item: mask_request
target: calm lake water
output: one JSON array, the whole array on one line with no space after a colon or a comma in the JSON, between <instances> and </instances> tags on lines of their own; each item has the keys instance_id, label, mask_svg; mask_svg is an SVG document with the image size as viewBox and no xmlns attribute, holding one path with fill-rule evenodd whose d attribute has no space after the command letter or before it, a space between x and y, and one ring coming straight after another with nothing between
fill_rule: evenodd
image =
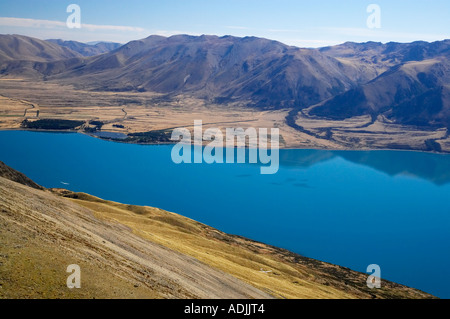
<instances>
[{"instance_id":1,"label":"calm lake water","mask_svg":"<svg viewBox=\"0 0 450 319\"><path fill-rule=\"evenodd\" d=\"M80 134L4 131L0 133L0 160L20 171L45 187L60 187L91 194L106 199L130 204L156 206L189 217L229 233L236 234L294 251L305 256L344 266L364 273L369 264L380 264L383 278L417 288L444 298L450 298L450 162L450 156L412 152L378 151L352 151L280 150L280 171L275 175L260 175L260 166L248 164L174 164L171 160L171 146L148 146L124 144L104 141Z\"/></svg>"}]
</instances>

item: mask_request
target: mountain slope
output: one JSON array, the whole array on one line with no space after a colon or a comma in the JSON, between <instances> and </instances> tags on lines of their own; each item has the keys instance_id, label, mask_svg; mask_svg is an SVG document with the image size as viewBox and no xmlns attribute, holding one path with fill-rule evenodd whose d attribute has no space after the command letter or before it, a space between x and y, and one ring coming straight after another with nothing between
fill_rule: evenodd
<instances>
[{"instance_id":1,"label":"mountain slope","mask_svg":"<svg viewBox=\"0 0 450 319\"><path fill-rule=\"evenodd\" d=\"M364 84L369 81L374 79L391 68L404 63L412 61L420 61L450 54L450 40L444 40L431 43L420 41L409 43L400 43L392 42L385 44L377 42L357 43L349 42L339 45L321 48L320 51L324 54L335 58L344 63L356 68L361 77L358 84Z\"/></svg>"},{"instance_id":2,"label":"mountain slope","mask_svg":"<svg viewBox=\"0 0 450 319\"><path fill-rule=\"evenodd\" d=\"M59 39L50 39L46 42L54 43L62 47L65 47L86 57L94 56L102 54L108 52L113 51L123 45L119 43L107 42L100 42L93 44L88 44L80 42L74 41L66 41Z\"/></svg>"},{"instance_id":3,"label":"mountain slope","mask_svg":"<svg viewBox=\"0 0 450 319\"><path fill-rule=\"evenodd\" d=\"M17 35L0 35L0 76L5 77L21 78L23 77L35 80L41 80L43 67L57 73L57 70L65 69L75 63L78 63L82 55L70 49L57 44L29 37Z\"/></svg>"},{"instance_id":4,"label":"mountain slope","mask_svg":"<svg viewBox=\"0 0 450 319\"><path fill-rule=\"evenodd\" d=\"M10 181L0 177L0 190L2 194L0 204L1 242L0 249L2 266L0 270L0 298L166 298L269 298L270 296L229 275L211 268L192 258L141 238L133 234L132 229L113 221L105 221L95 217L95 212L59 197L47 191L37 190ZM65 285L67 276L66 269L69 264L79 264L82 272L82 289L70 291Z\"/></svg>"},{"instance_id":5,"label":"mountain slope","mask_svg":"<svg viewBox=\"0 0 450 319\"><path fill-rule=\"evenodd\" d=\"M0 64L10 61L24 61L47 62L80 57L81 55L73 51L68 48L62 47L56 44L29 37L18 35L0 35Z\"/></svg>"},{"instance_id":6,"label":"mountain slope","mask_svg":"<svg viewBox=\"0 0 450 319\"><path fill-rule=\"evenodd\" d=\"M372 290L366 287L367 275L300 256L285 250L224 233L184 217L154 208L126 205L102 200L89 195L62 190L38 190L0 177L0 264L0 298L250 298L432 298L431 295L384 280L382 289ZM67 276L66 269L69 264L79 264L82 272L82 289L68 290L65 285ZM16 171L9 169L9 178Z\"/></svg>"},{"instance_id":7,"label":"mountain slope","mask_svg":"<svg viewBox=\"0 0 450 319\"><path fill-rule=\"evenodd\" d=\"M374 120L381 115L388 121L397 124L427 127L431 128L450 127L450 64L449 60L450 52L450 40L429 43L421 41L403 44L393 42L385 44L371 42L362 44L352 43L346 43L338 46L323 48L321 52L352 64L355 68L364 69L363 73L368 75L368 81L344 93L338 95L313 107L309 114L323 118L340 120L363 115L371 115ZM370 80L370 75L376 76Z\"/></svg>"},{"instance_id":8,"label":"mountain slope","mask_svg":"<svg viewBox=\"0 0 450 319\"><path fill-rule=\"evenodd\" d=\"M0 177L2 177L7 179L36 189L43 190L44 188L34 182L25 175L21 173L16 171L0 161Z\"/></svg>"},{"instance_id":9,"label":"mountain slope","mask_svg":"<svg viewBox=\"0 0 450 319\"><path fill-rule=\"evenodd\" d=\"M450 62L445 57L414 62L408 62L392 68L375 79L366 84L341 94L313 108L308 114L316 116L340 120L356 116L369 115L376 119L381 114L388 120L398 124L431 127L450 127Z\"/></svg>"},{"instance_id":10,"label":"mountain slope","mask_svg":"<svg viewBox=\"0 0 450 319\"><path fill-rule=\"evenodd\" d=\"M187 94L206 99L225 102L232 101L246 101L253 105L269 108L294 107L302 107L314 104L352 87L353 70L345 66L335 59L321 54L318 50L302 49L287 46L279 42L250 37L245 38L206 36L197 37L180 35L167 38L154 36L138 41L133 41L114 51L101 56L92 58L60 74L48 73L49 79L77 85L79 87L109 91L149 91L173 95Z\"/></svg>"}]
</instances>

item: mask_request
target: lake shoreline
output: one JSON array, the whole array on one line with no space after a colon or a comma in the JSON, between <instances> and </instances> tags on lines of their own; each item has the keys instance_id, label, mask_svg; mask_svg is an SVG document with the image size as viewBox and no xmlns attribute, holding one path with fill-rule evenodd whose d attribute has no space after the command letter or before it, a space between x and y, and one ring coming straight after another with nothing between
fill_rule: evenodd
<instances>
[{"instance_id":1,"label":"lake shoreline","mask_svg":"<svg viewBox=\"0 0 450 319\"><path fill-rule=\"evenodd\" d=\"M283 150L280 154L280 171L274 175L261 175L259 165L178 165L171 160L171 146L157 145L138 147L121 143L103 143L101 139L88 138L74 132L62 132L46 134L28 130L1 131L2 160L47 188L64 188L76 192L84 192L103 199L134 205L158 207L223 231L285 249L303 256L356 270L363 273L369 263L382 266L384 278L443 297L448 294L440 273L448 259L439 252L450 242L448 231L448 196L450 189L449 156L420 152L374 151L336 151L307 149ZM406 271L402 268L406 260L415 264ZM424 258L424 262L415 260L418 255Z\"/></svg>"},{"instance_id":2,"label":"lake shoreline","mask_svg":"<svg viewBox=\"0 0 450 319\"><path fill-rule=\"evenodd\" d=\"M84 135L106 141L125 144L144 145L176 145L178 142L152 142L144 143L140 142L128 141L121 139L108 138L95 135L91 133L77 130L62 130L40 129L9 128L0 128L0 131L25 131L32 132L55 133L70 133L74 134L76 133ZM410 152L414 152L432 154L437 154L446 155L450 154L450 152L443 151L439 152L435 151L429 151L421 149L417 149L387 148L344 148L346 147L338 148L331 148L319 147L315 148L307 147L303 148L295 147L279 147L279 150L313 150L328 151L332 152L337 151L345 151L350 152L355 151L387 151ZM122 132L106 131L100 131L98 132L113 133L121 133L125 135L128 135ZM209 145L205 141L205 145Z\"/></svg>"}]
</instances>

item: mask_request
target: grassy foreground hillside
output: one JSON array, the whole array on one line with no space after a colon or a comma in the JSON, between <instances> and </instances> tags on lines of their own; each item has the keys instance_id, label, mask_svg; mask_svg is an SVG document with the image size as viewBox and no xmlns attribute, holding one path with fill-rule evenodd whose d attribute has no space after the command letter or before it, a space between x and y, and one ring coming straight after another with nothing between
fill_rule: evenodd
<instances>
[{"instance_id":1,"label":"grassy foreground hillside","mask_svg":"<svg viewBox=\"0 0 450 319\"><path fill-rule=\"evenodd\" d=\"M182 216L155 208L128 205L107 201L85 194L59 189L47 190L40 187L0 162L0 298L259 298L433 298L430 294L383 280L382 289L372 290L366 287L367 274L358 273L349 269L306 258L282 249L224 233L205 225ZM66 267L71 264L78 264L81 268L82 289L69 290L66 286Z\"/></svg>"}]
</instances>

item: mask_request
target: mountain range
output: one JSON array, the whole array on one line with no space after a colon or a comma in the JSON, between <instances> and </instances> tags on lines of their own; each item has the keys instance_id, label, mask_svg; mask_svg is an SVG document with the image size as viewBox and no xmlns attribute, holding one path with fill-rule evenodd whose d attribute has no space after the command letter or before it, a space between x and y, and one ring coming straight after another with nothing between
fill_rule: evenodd
<instances>
[{"instance_id":1,"label":"mountain range","mask_svg":"<svg viewBox=\"0 0 450 319\"><path fill-rule=\"evenodd\" d=\"M66 84L85 90L113 92L157 92L172 98L179 95L189 96L224 105L233 102L239 102L249 107L265 110L289 109L294 111L305 110L305 114L312 117L335 120L344 120L355 116L370 115L373 120L380 118L385 122L429 129L450 128L450 39L431 43L421 41L410 43L350 43L317 49L304 49L286 45L276 41L253 37L240 38L229 36L197 36L179 35L170 37L154 36L122 45L100 43L95 46L68 41L56 40L44 41L23 36L0 35L0 77L22 77Z\"/></svg>"},{"instance_id":2,"label":"mountain range","mask_svg":"<svg viewBox=\"0 0 450 319\"><path fill-rule=\"evenodd\" d=\"M123 44L111 42L104 42L84 43L76 41L66 41L59 39L48 39L47 42L58 44L60 46L68 48L86 57L93 56L105 53L116 49Z\"/></svg>"},{"instance_id":3,"label":"mountain range","mask_svg":"<svg viewBox=\"0 0 450 319\"><path fill-rule=\"evenodd\" d=\"M450 65L449 61L450 49L450 40L432 43L418 42L403 45L391 43L385 45L371 44L364 48L360 45L345 44L339 47L322 49L321 51L336 57L347 57L366 67L365 61L373 61L372 69L381 68L381 73L369 81L320 104L312 110L310 114L337 119L342 119L362 115L371 115L375 118L381 114L395 123L420 126L441 127L450 127ZM358 52L351 54L344 51L349 47L351 52Z\"/></svg>"}]
</instances>

